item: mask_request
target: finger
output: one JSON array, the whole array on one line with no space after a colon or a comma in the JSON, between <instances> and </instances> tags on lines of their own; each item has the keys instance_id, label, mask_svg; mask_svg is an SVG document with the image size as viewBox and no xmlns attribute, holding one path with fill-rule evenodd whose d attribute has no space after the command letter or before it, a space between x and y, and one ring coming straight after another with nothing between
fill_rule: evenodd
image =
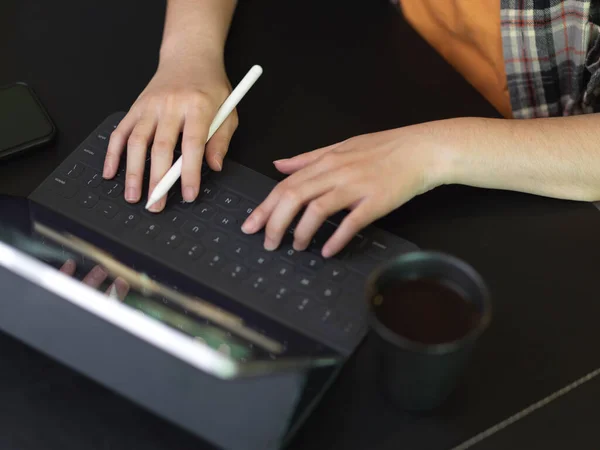
<instances>
[{"instance_id":1,"label":"finger","mask_svg":"<svg viewBox=\"0 0 600 450\"><path fill-rule=\"evenodd\" d=\"M344 163L343 158L333 158L329 161L322 159L314 164L310 165L299 171L280 183L274 188L263 202L251 213L242 226L242 232L250 234L256 232L265 226L271 214L283 195L294 196L293 192L297 190L304 190L308 186L312 185L316 182L315 188L320 189L322 181L317 181L318 176L325 173L329 174L325 179L334 182L336 178L330 175L335 169L335 167Z\"/></svg>"},{"instance_id":2,"label":"finger","mask_svg":"<svg viewBox=\"0 0 600 450\"><path fill-rule=\"evenodd\" d=\"M129 292L130 288L129 284L122 278L118 277L115 280L107 290L106 293L108 296L116 300L124 301L126 296Z\"/></svg>"},{"instance_id":3,"label":"finger","mask_svg":"<svg viewBox=\"0 0 600 450\"><path fill-rule=\"evenodd\" d=\"M202 160L210 123L210 115L206 108L193 108L186 114L182 142L182 171L181 178L183 199L189 202L194 201L198 194L199 190Z\"/></svg>"},{"instance_id":4,"label":"finger","mask_svg":"<svg viewBox=\"0 0 600 450\"><path fill-rule=\"evenodd\" d=\"M161 117L157 127L151 152L151 162L150 183L149 196L155 187L170 168L173 161L173 153L179 137L183 123L183 116L180 112L172 111ZM151 206L150 211L155 212L161 211L165 205L165 198L163 198Z\"/></svg>"},{"instance_id":5,"label":"finger","mask_svg":"<svg viewBox=\"0 0 600 450\"><path fill-rule=\"evenodd\" d=\"M330 216L346 208L353 203L360 200L359 195L353 190L346 187L331 190L310 202L303 215L294 232L294 248L299 251L303 251L307 248L316 232Z\"/></svg>"},{"instance_id":6,"label":"finger","mask_svg":"<svg viewBox=\"0 0 600 450\"><path fill-rule=\"evenodd\" d=\"M74 260L70 259L68 259L61 267L59 270L69 276L73 276L74 274L76 269L76 265Z\"/></svg>"},{"instance_id":7,"label":"finger","mask_svg":"<svg viewBox=\"0 0 600 450\"><path fill-rule=\"evenodd\" d=\"M98 288L106 279L108 275L106 271L100 266L96 266L83 278L82 282L87 285L93 288Z\"/></svg>"},{"instance_id":8,"label":"finger","mask_svg":"<svg viewBox=\"0 0 600 450\"><path fill-rule=\"evenodd\" d=\"M238 125L238 118L237 114L234 110L227 119L215 133L206 145L205 158L211 168L216 171L220 171L223 165L223 161L227 152L232 137Z\"/></svg>"},{"instance_id":9,"label":"finger","mask_svg":"<svg viewBox=\"0 0 600 450\"><path fill-rule=\"evenodd\" d=\"M273 162L277 170L285 174L290 174L306 167L328 152L340 146L342 142L322 148L304 153L288 159L277 160Z\"/></svg>"},{"instance_id":10,"label":"finger","mask_svg":"<svg viewBox=\"0 0 600 450\"><path fill-rule=\"evenodd\" d=\"M151 112L141 117L133 129L128 139L125 199L129 202L134 203L140 200L147 151L149 144L152 139L156 129L157 123L157 116Z\"/></svg>"},{"instance_id":11,"label":"finger","mask_svg":"<svg viewBox=\"0 0 600 450\"><path fill-rule=\"evenodd\" d=\"M324 194L335 186L336 181L335 177L329 176L322 176L311 180L300 187L295 189L291 189L283 193L268 218L266 225L264 246L266 250L274 250L279 246L284 235L293 220L300 211L302 207L316 198Z\"/></svg>"},{"instance_id":12,"label":"finger","mask_svg":"<svg viewBox=\"0 0 600 450\"><path fill-rule=\"evenodd\" d=\"M343 219L340 225L337 229L324 245L322 249L322 257L328 258L334 255L344 248L357 233L365 227L385 214L385 209L376 206L376 202L372 200L363 199L354 210Z\"/></svg>"},{"instance_id":13,"label":"finger","mask_svg":"<svg viewBox=\"0 0 600 450\"><path fill-rule=\"evenodd\" d=\"M130 111L121 121L115 130L111 133L103 170L103 177L109 179L115 176L118 168L122 152L130 135L138 120L138 116L136 112Z\"/></svg>"}]
</instances>

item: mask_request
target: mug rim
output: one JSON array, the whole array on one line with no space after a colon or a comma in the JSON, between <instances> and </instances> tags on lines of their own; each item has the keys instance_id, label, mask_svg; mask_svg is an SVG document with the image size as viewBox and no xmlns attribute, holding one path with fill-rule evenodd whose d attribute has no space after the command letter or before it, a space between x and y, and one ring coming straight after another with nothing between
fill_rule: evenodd
<instances>
[{"instance_id":1,"label":"mug rim","mask_svg":"<svg viewBox=\"0 0 600 450\"><path fill-rule=\"evenodd\" d=\"M492 312L490 293L486 283L478 272L467 262L455 256L443 252L418 250L401 254L380 265L368 277L367 282L366 299L369 304L369 325L380 337L399 348L410 351L429 354L446 354L458 350L470 341L475 341L487 328L491 322ZM383 274L400 262L403 263L421 261L425 259L437 261L452 265L460 270L474 282L480 292L482 313L477 325L461 337L454 340L440 343L430 344L419 342L405 337L393 331L377 318L372 305L372 299L376 291L376 282Z\"/></svg>"}]
</instances>

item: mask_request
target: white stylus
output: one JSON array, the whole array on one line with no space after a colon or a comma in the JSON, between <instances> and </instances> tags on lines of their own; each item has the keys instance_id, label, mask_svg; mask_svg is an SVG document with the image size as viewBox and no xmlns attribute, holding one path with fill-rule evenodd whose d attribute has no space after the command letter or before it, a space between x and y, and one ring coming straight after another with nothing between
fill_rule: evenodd
<instances>
[{"instance_id":1,"label":"white stylus","mask_svg":"<svg viewBox=\"0 0 600 450\"><path fill-rule=\"evenodd\" d=\"M207 143L214 134L261 75L263 71L262 67L258 65L254 65L239 83L221 106L216 115L209 129ZM174 185L181 176L182 162L181 156L173 165L156 186L148 200L146 206L146 210L168 193L169 189Z\"/></svg>"}]
</instances>

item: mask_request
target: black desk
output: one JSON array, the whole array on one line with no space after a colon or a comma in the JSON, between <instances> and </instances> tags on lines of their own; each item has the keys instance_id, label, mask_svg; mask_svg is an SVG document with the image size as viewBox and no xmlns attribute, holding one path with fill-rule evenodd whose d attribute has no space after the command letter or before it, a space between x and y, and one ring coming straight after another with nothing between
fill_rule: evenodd
<instances>
[{"instance_id":1,"label":"black desk","mask_svg":"<svg viewBox=\"0 0 600 450\"><path fill-rule=\"evenodd\" d=\"M382 221L381 225L427 248L450 252L471 262L488 280L494 297L494 324L484 336L463 384L443 410L430 417L409 417L388 407L375 391L368 342L351 361L292 445L294 449L424 449L451 448L594 370L600 364L592 344L600 340L600 302L596 301L597 257L600 253L600 214L589 205L511 193L448 187L424 195ZM360 6L341 0L255 0L240 3L227 49L227 68L234 84L255 62L264 65L265 75L239 107L241 122L229 156L272 177L278 177L270 162L357 134L452 116L496 116L491 107L415 35L385 0L364 0ZM4 1L0 9L0 85L21 79L32 84L58 126L59 134L55 146L0 165L0 193L27 195L108 113L128 108L155 70L163 20L163 5L144 1L62 2ZM0 403L4 409L0 426L0 449L200 449L198 440L7 336L0 336ZM594 438L600 381L596 378L473 447L477 449L516 448L584 448Z\"/></svg>"}]
</instances>

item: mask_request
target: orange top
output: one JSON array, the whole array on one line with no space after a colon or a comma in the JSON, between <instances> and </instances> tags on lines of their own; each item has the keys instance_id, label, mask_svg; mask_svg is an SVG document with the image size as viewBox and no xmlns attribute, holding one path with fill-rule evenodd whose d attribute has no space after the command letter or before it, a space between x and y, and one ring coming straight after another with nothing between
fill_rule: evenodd
<instances>
[{"instance_id":1,"label":"orange top","mask_svg":"<svg viewBox=\"0 0 600 450\"><path fill-rule=\"evenodd\" d=\"M433 47L505 117L511 117L510 97L508 92L504 62L500 24L500 0L399 0L405 18L429 44Z\"/></svg>"}]
</instances>

